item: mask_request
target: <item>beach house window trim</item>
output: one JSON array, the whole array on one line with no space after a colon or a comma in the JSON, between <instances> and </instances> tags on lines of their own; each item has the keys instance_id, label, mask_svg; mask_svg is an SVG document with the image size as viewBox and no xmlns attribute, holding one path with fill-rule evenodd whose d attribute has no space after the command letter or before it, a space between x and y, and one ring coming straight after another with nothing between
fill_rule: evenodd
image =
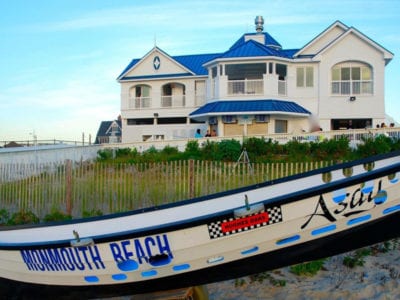
<instances>
[{"instance_id":1,"label":"beach house window trim","mask_svg":"<svg viewBox=\"0 0 400 300\"><path fill-rule=\"evenodd\" d=\"M373 71L372 67L366 64L357 62L347 62L338 64L332 67L331 72L331 95L373 95Z\"/></svg>"},{"instance_id":2,"label":"beach house window trim","mask_svg":"<svg viewBox=\"0 0 400 300\"><path fill-rule=\"evenodd\" d=\"M304 66L302 67L297 67L296 70L296 86L299 87L313 87L314 85L314 68L311 66Z\"/></svg>"}]
</instances>

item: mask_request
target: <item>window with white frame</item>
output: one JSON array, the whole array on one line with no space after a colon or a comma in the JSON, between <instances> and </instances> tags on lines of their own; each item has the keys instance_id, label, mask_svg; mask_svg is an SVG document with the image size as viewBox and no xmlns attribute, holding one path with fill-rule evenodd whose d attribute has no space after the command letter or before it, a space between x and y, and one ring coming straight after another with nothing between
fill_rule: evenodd
<instances>
[{"instance_id":1,"label":"window with white frame","mask_svg":"<svg viewBox=\"0 0 400 300\"><path fill-rule=\"evenodd\" d=\"M307 67L297 67L296 70L296 86L299 87L313 87L314 85L314 68L309 66L305 66Z\"/></svg>"},{"instance_id":2,"label":"window with white frame","mask_svg":"<svg viewBox=\"0 0 400 300\"><path fill-rule=\"evenodd\" d=\"M275 133L287 133L288 129L288 121L286 120L275 120Z\"/></svg>"},{"instance_id":3,"label":"window with white frame","mask_svg":"<svg viewBox=\"0 0 400 300\"><path fill-rule=\"evenodd\" d=\"M151 87L147 85L137 85L130 88L129 98L129 102L128 107L131 108L141 109L142 108L147 108L151 107Z\"/></svg>"},{"instance_id":4,"label":"window with white frame","mask_svg":"<svg viewBox=\"0 0 400 300\"><path fill-rule=\"evenodd\" d=\"M331 93L335 95L373 95L373 76L372 69L369 65L361 63L352 62L350 63L342 63L334 66L331 70Z\"/></svg>"}]
</instances>

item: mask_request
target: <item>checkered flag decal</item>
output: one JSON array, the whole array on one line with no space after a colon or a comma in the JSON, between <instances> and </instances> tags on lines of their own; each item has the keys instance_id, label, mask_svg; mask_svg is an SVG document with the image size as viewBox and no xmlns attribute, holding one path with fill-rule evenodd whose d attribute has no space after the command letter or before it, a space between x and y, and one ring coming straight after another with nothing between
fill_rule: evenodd
<instances>
[{"instance_id":1,"label":"checkered flag decal","mask_svg":"<svg viewBox=\"0 0 400 300\"><path fill-rule=\"evenodd\" d=\"M219 238L225 236L231 235L237 233L246 231L265 226L280 222L283 220L280 206L275 206L267 208L263 211L250 215L242 217L236 218L232 217L221 220L214 222L208 224L208 228L209 234L211 239ZM232 223L236 223L236 225L231 225L231 228L225 224L234 224ZM263 221L263 217L266 219Z\"/></svg>"}]
</instances>

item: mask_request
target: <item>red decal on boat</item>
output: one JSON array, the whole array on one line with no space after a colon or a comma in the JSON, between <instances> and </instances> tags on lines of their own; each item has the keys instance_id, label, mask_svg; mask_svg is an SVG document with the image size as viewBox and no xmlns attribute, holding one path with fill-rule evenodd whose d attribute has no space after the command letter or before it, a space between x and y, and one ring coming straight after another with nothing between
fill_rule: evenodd
<instances>
[{"instance_id":1,"label":"red decal on boat","mask_svg":"<svg viewBox=\"0 0 400 300\"><path fill-rule=\"evenodd\" d=\"M248 227L268 222L269 218L269 216L267 212L263 212L258 214L233 220L221 223L221 228L223 233L229 232L242 229Z\"/></svg>"}]
</instances>

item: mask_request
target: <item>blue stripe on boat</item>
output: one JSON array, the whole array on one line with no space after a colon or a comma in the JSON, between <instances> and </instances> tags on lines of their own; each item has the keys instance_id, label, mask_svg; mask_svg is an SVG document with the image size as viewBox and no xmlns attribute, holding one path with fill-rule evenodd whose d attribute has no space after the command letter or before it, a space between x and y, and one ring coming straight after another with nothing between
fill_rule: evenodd
<instances>
[{"instance_id":1,"label":"blue stripe on boat","mask_svg":"<svg viewBox=\"0 0 400 300\"><path fill-rule=\"evenodd\" d=\"M383 210L383 214L385 215L386 214L392 213L392 212L400 210L400 204L390 207L387 208Z\"/></svg>"},{"instance_id":2,"label":"blue stripe on boat","mask_svg":"<svg viewBox=\"0 0 400 300\"><path fill-rule=\"evenodd\" d=\"M90 283L92 283L99 282L99 278L96 276L86 276L84 277L85 281L86 281Z\"/></svg>"},{"instance_id":3,"label":"blue stripe on boat","mask_svg":"<svg viewBox=\"0 0 400 300\"><path fill-rule=\"evenodd\" d=\"M118 281L126 280L127 279L127 275L125 274L113 274L112 277L113 280Z\"/></svg>"},{"instance_id":4,"label":"blue stripe on boat","mask_svg":"<svg viewBox=\"0 0 400 300\"><path fill-rule=\"evenodd\" d=\"M296 241L300 239L300 235L295 235L293 236L279 240L275 243L278 245L281 245L289 243Z\"/></svg>"},{"instance_id":5,"label":"blue stripe on boat","mask_svg":"<svg viewBox=\"0 0 400 300\"><path fill-rule=\"evenodd\" d=\"M146 270L148 271L144 271L141 273L142 277L151 277L157 275L157 271L155 270Z\"/></svg>"},{"instance_id":6,"label":"blue stripe on boat","mask_svg":"<svg viewBox=\"0 0 400 300\"><path fill-rule=\"evenodd\" d=\"M356 224L369 220L371 217L371 215L369 214L356 218L352 219L347 222L347 225L352 225Z\"/></svg>"},{"instance_id":7,"label":"blue stripe on boat","mask_svg":"<svg viewBox=\"0 0 400 300\"><path fill-rule=\"evenodd\" d=\"M333 224L331 225L330 225L316 229L311 232L312 235L317 235L325 233L331 231L336 230L336 226L337 225Z\"/></svg>"},{"instance_id":8,"label":"blue stripe on boat","mask_svg":"<svg viewBox=\"0 0 400 300\"><path fill-rule=\"evenodd\" d=\"M241 251L242 256L243 255L247 255L258 251L259 249L259 247L257 246L254 247L243 251Z\"/></svg>"},{"instance_id":9,"label":"blue stripe on boat","mask_svg":"<svg viewBox=\"0 0 400 300\"><path fill-rule=\"evenodd\" d=\"M183 264L179 265L176 265L172 267L173 271L181 271L185 270L190 269L190 264Z\"/></svg>"}]
</instances>

